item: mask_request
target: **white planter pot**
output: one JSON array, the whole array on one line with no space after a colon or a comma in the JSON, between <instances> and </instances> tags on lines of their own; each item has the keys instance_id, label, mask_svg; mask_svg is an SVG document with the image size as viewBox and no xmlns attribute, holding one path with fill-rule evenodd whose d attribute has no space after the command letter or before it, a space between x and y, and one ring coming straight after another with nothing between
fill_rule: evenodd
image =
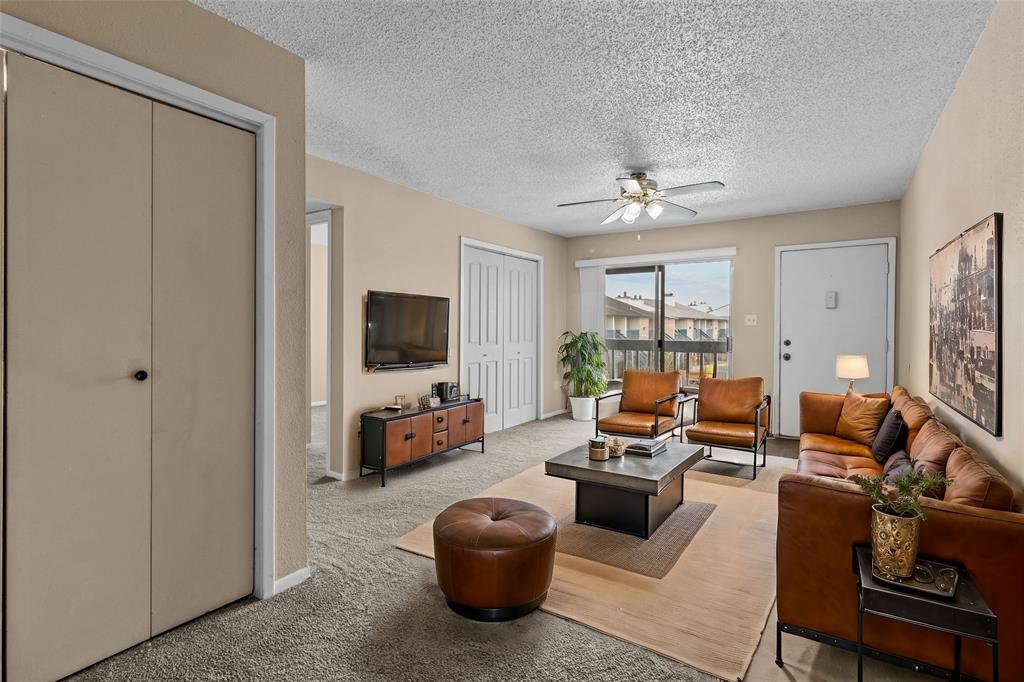
<instances>
[{"instance_id":1,"label":"white planter pot","mask_svg":"<svg viewBox=\"0 0 1024 682\"><path fill-rule=\"evenodd\" d=\"M594 412L596 402L594 398L588 397L569 397L571 405L572 413L574 421L590 421L594 419Z\"/></svg>"}]
</instances>

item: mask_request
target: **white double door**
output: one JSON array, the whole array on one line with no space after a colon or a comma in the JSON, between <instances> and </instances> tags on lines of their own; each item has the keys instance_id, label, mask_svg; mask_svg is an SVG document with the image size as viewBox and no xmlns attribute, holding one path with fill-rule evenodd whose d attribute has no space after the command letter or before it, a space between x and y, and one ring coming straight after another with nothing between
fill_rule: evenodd
<instances>
[{"instance_id":1,"label":"white double door","mask_svg":"<svg viewBox=\"0 0 1024 682\"><path fill-rule=\"evenodd\" d=\"M538 297L538 262L473 247L465 247L463 263L463 301L461 375L465 390L473 397L483 399L485 411L485 432L492 432L537 419Z\"/></svg>"},{"instance_id":2,"label":"white double door","mask_svg":"<svg viewBox=\"0 0 1024 682\"><path fill-rule=\"evenodd\" d=\"M858 393L882 392L890 389L893 381L892 344L893 311L892 307L894 279L894 239L870 243L856 242L840 244L781 247L778 256L779 277L778 366L777 404L780 435L799 436L799 396L801 392L846 393L847 381L835 377L836 355L867 355L870 378L855 381Z\"/></svg>"}]
</instances>

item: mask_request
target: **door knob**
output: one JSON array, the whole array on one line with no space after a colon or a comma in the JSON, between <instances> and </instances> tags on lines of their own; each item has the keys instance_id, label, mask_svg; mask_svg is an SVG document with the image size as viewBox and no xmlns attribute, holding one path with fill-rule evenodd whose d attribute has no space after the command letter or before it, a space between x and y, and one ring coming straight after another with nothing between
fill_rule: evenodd
<instances>
[{"instance_id":1,"label":"door knob","mask_svg":"<svg viewBox=\"0 0 1024 682\"><path fill-rule=\"evenodd\" d=\"M148 372L144 370L139 370L133 375L136 380L141 382L146 380L148 377Z\"/></svg>"},{"instance_id":2,"label":"door knob","mask_svg":"<svg viewBox=\"0 0 1024 682\"><path fill-rule=\"evenodd\" d=\"M785 361L789 361L791 358L791 354L787 353L784 353L783 356L782 356Z\"/></svg>"}]
</instances>

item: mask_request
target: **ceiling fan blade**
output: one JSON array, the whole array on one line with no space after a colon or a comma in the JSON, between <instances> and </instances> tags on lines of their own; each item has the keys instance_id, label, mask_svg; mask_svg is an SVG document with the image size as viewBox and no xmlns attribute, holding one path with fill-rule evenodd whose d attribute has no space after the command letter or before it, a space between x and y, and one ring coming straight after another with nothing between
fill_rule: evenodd
<instances>
[{"instance_id":1,"label":"ceiling fan blade","mask_svg":"<svg viewBox=\"0 0 1024 682\"><path fill-rule=\"evenodd\" d=\"M564 207L597 203L612 202L619 201L619 198L613 198L611 199L589 200L588 201L572 202L559 204L555 207Z\"/></svg>"},{"instance_id":2,"label":"ceiling fan blade","mask_svg":"<svg viewBox=\"0 0 1024 682\"><path fill-rule=\"evenodd\" d=\"M700 192L723 189L725 187L723 183L718 181L707 182L685 185L662 189L660 192L665 195L678 196Z\"/></svg>"},{"instance_id":3,"label":"ceiling fan blade","mask_svg":"<svg viewBox=\"0 0 1024 682\"><path fill-rule=\"evenodd\" d=\"M696 216L697 212L687 207L677 204L673 202L662 199L661 202L668 205L672 206L686 213L688 218L692 218Z\"/></svg>"},{"instance_id":4,"label":"ceiling fan blade","mask_svg":"<svg viewBox=\"0 0 1024 682\"><path fill-rule=\"evenodd\" d=\"M636 179L632 178L617 178L625 192L634 194L642 192L642 187Z\"/></svg>"},{"instance_id":5,"label":"ceiling fan blade","mask_svg":"<svg viewBox=\"0 0 1024 682\"><path fill-rule=\"evenodd\" d=\"M604 220L601 224L602 225L608 224L618 219L625 213L627 209L630 204L625 204L617 209Z\"/></svg>"}]
</instances>

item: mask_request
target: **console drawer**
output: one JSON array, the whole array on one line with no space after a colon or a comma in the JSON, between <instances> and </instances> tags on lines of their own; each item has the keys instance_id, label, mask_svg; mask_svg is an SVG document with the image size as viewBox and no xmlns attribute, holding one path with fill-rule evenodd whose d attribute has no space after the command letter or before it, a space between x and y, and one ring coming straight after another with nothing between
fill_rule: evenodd
<instances>
[{"instance_id":1,"label":"console drawer","mask_svg":"<svg viewBox=\"0 0 1024 682\"><path fill-rule=\"evenodd\" d=\"M433 433L433 452L439 452L447 449L449 440L447 430Z\"/></svg>"},{"instance_id":2,"label":"console drawer","mask_svg":"<svg viewBox=\"0 0 1024 682\"><path fill-rule=\"evenodd\" d=\"M448 410L439 410L434 412L432 418L433 430L435 432L445 431L448 427Z\"/></svg>"}]
</instances>

